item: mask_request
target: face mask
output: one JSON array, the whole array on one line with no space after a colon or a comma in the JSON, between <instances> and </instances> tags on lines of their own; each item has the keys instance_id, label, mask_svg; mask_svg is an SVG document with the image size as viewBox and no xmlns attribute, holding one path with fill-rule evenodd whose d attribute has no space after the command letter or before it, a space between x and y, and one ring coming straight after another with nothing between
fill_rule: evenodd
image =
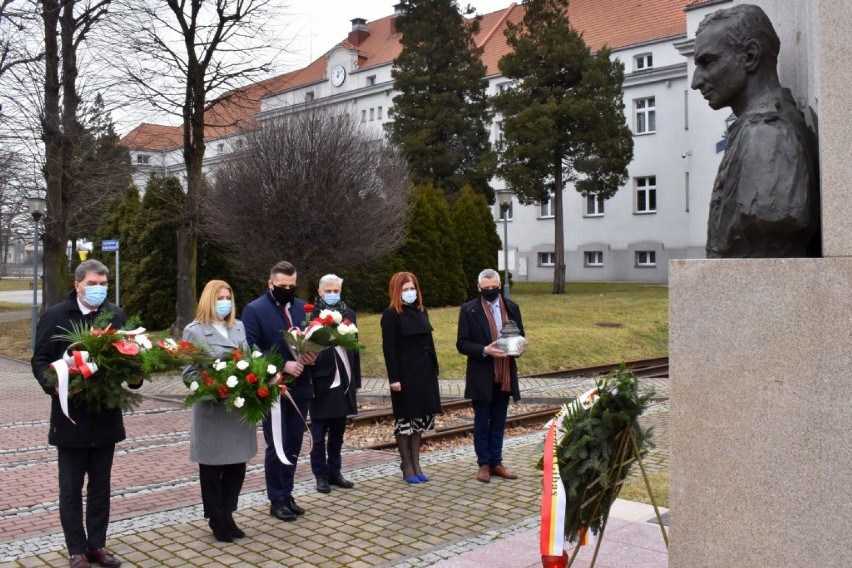
<instances>
[{"instance_id":1,"label":"face mask","mask_svg":"<svg viewBox=\"0 0 852 568\"><path fill-rule=\"evenodd\" d=\"M226 317L231 313L232 306L232 302L229 300L217 300L215 308L216 313L219 317L224 319Z\"/></svg>"},{"instance_id":2,"label":"face mask","mask_svg":"<svg viewBox=\"0 0 852 568\"><path fill-rule=\"evenodd\" d=\"M401 297L402 301L409 304L413 304L417 299L417 291L415 290L402 291Z\"/></svg>"},{"instance_id":3,"label":"face mask","mask_svg":"<svg viewBox=\"0 0 852 568\"><path fill-rule=\"evenodd\" d=\"M272 286L272 294L275 299L279 304L284 305L290 303L293 299L295 295L295 288L280 288L276 286Z\"/></svg>"},{"instance_id":4,"label":"face mask","mask_svg":"<svg viewBox=\"0 0 852 568\"><path fill-rule=\"evenodd\" d=\"M86 286L84 290L84 297L86 302L90 305L96 307L100 306L105 300L107 296L107 286L97 285Z\"/></svg>"},{"instance_id":5,"label":"face mask","mask_svg":"<svg viewBox=\"0 0 852 568\"><path fill-rule=\"evenodd\" d=\"M479 291L481 295L487 302L492 302L497 299L500 293L499 289L483 289Z\"/></svg>"},{"instance_id":6,"label":"face mask","mask_svg":"<svg viewBox=\"0 0 852 568\"><path fill-rule=\"evenodd\" d=\"M339 293L327 293L322 297L325 303L330 306L335 306L340 302L341 296Z\"/></svg>"}]
</instances>

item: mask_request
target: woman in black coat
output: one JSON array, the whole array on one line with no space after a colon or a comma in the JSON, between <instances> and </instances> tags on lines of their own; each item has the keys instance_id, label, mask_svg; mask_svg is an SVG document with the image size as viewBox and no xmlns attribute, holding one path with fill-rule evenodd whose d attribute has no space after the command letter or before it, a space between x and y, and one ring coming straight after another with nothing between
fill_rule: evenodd
<instances>
[{"instance_id":1,"label":"woman in black coat","mask_svg":"<svg viewBox=\"0 0 852 568\"><path fill-rule=\"evenodd\" d=\"M395 425L394 432L402 462L403 477L407 483L427 482L429 478L421 470L419 460L422 432L434 429L435 414L442 412L438 379L438 364L432 336L432 328L422 302L422 296L416 276L408 271L393 274L389 286L390 305L384 310L381 320L383 350L390 386Z\"/></svg>"}]
</instances>

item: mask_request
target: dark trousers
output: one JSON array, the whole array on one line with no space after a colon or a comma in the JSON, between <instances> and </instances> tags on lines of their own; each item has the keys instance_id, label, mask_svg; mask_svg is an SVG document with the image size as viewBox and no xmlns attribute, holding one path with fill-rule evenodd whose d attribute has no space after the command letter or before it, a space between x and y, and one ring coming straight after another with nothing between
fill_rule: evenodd
<instances>
[{"instance_id":1,"label":"dark trousers","mask_svg":"<svg viewBox=\"0 0 852 568\"><path fill-rule=\"evenodd\" d=\"M82 554L89 550L101 548L105 546L110 509L110 480L115 444L91 448L78 448L58 447L58 471L60 520L69 554ZM82 487L87 475L85 530L83 522Z\"/></svg>"},{"instance_id":2,"label":"dark trousers","mask_svg":"<svg viewBox=\"0 0 852 568\"><path fill-rule=\"evenodd\" d=\"M217 519L230 518L237 508L238 500L246 474L246 463L237 463L236 464L216 465L199 464L199 477L205 518Z\"/></svg>"},{"instance_id":3,"label":"dark trousers","mask_svg":"<svg viewBox=\"0 0 852 568\"><path fill-rule=\"evenodd\" d=\"M346 416L337 418L319 419L312 418L311 427L313 446L310 456L311 468L315 477L326 477L340 474L342 465L341 454L346 423Z\"/></svg>"},{"instance_id":4,"label":"dark trousers","mask_svg":"<svg viewBox=\"0 0 852 568\"><path fill-rule=\"evenodd\" d=\"M501 391L499 383L494 383L491 401L472 401L474 412L474 447L477 457L478 465L496 466L502 463L502 452L504 432L510 393Z\"/></svg>"},{"instance_id":5,"label":"dark trousers","mask_svg":"<svg viewBox=\"0 0 852 568\"><path fill-rule=\"evenodd\" d=\"M284 465L278 458L275 451L270 418L265 419L262 424L266 444L264 465L266 485L268 497L271 502L282 502L291 496L293 488L297 460L301 449L305 425L302 417L307 415L310 404L310 399L294 399L302 416L299 416L288 399L282 399L281 406L282 436L285 455L293 465L289 466Z\"/></svg>"}]
</instances>

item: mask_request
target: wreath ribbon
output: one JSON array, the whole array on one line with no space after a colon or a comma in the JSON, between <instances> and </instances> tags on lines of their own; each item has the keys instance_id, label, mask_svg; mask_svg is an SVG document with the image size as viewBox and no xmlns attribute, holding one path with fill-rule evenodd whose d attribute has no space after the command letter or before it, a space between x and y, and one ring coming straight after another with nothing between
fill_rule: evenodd
<instances>
[{"instance_id":1,"label":"wreath ribbon","mask_svg":"<svg viewBox=\"0 0 852 568\"><path fill-rule=\"evenodd\" d=\"M287 466L296 465L288 460L284 450L282 426L281 421L281 403L280 398L272 406L270 415L273 443L276 454L281 463ZM299 410L289 391L284 390L281 395L286 397L292 406L300 417L307 428L307 423L304 417ZM311 435L308 453L312 450L312 437Z\"/></svg>"},{"instance_id":2,"label":"wreath ribbon","mask_svg":"<svg viewBox=\"0 0 852 568\"><path fill-rule=\"evenodd\" d=\"M564 549L564 526L566 497L565 490L560 477L558 462L556 458L556 431L558 427L558 420L554 419L548 424L544 447L541 510L540 550L541 556L562 556Z\"/></svg>"},{"instance_id":3,"label":"wreath ribbon","mask_svg":"<svg viewBox=\"0 0 852 568\"><path fill-rule=\"evenodd\" d=\"M72 373L81 374L86 380L98 371L97 363L89 362L89 353L85 351L73 351L69 353L67 350L63 355L63 358L53 362L49 365L57 373L58 391L60 405L64 415L75 425L77 424L70 416L68 409L69 383L69 375Z\"/></svg>"},{"instance_id":4,"label":"wreath ribbon","mask_svg":"<svg viewBox=\"0 0 852 568\"><path fill-rule=\"evenodd\" d=\"M342 346L335 346L334 349L343 364L346 375L349 380L347 386L346 392L348 392L349 386L351 382L351 368L349 363L347 351ZM335 388L341 385L341 378L339 366L337 361L338 357L335 357L335 376L330 388Z\"/></svg>"}]
</instances>

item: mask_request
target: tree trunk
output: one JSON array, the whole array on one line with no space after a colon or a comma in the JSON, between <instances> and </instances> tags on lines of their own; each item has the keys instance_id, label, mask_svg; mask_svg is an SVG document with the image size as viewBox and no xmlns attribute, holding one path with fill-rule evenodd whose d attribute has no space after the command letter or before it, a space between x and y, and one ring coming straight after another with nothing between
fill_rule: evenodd
<instances>
[{"instance_id":1,"label":"tree trunk","mask_svg":"<svg viewBox=\"0 0 852 568\"><path fill-rule=\"evenodd\" d=\"M67 239L65 232L64 207L62 196L62 134L60 124L59 47L57 39L59 16L59 3L55 0L43 0L42 9L45 37L45 76L44 109L42 120L42 139L45 145L45 161L44 172L46 188L46 214L44 218L43 257L44 282L43 305L50 306L63 300L67 290L67 263L65 251Z\"/></svg>"},{"instance_id":2,"label":"tree trunk","mask_svg":"<svg viewBox=\"0 0 852 568\"><path fill-rule=\"evenodd\" d=\"M565 291L565 277L566 268L564 255L565 251L564 238L564 223L563 200L564 181L563 176L563 166L561 157L557 157L554 175L554 187L553 202L554 206L555 248L554 254L555 258L553 289L553 294L563 294Z\"/></svg>"}]
</instances>

